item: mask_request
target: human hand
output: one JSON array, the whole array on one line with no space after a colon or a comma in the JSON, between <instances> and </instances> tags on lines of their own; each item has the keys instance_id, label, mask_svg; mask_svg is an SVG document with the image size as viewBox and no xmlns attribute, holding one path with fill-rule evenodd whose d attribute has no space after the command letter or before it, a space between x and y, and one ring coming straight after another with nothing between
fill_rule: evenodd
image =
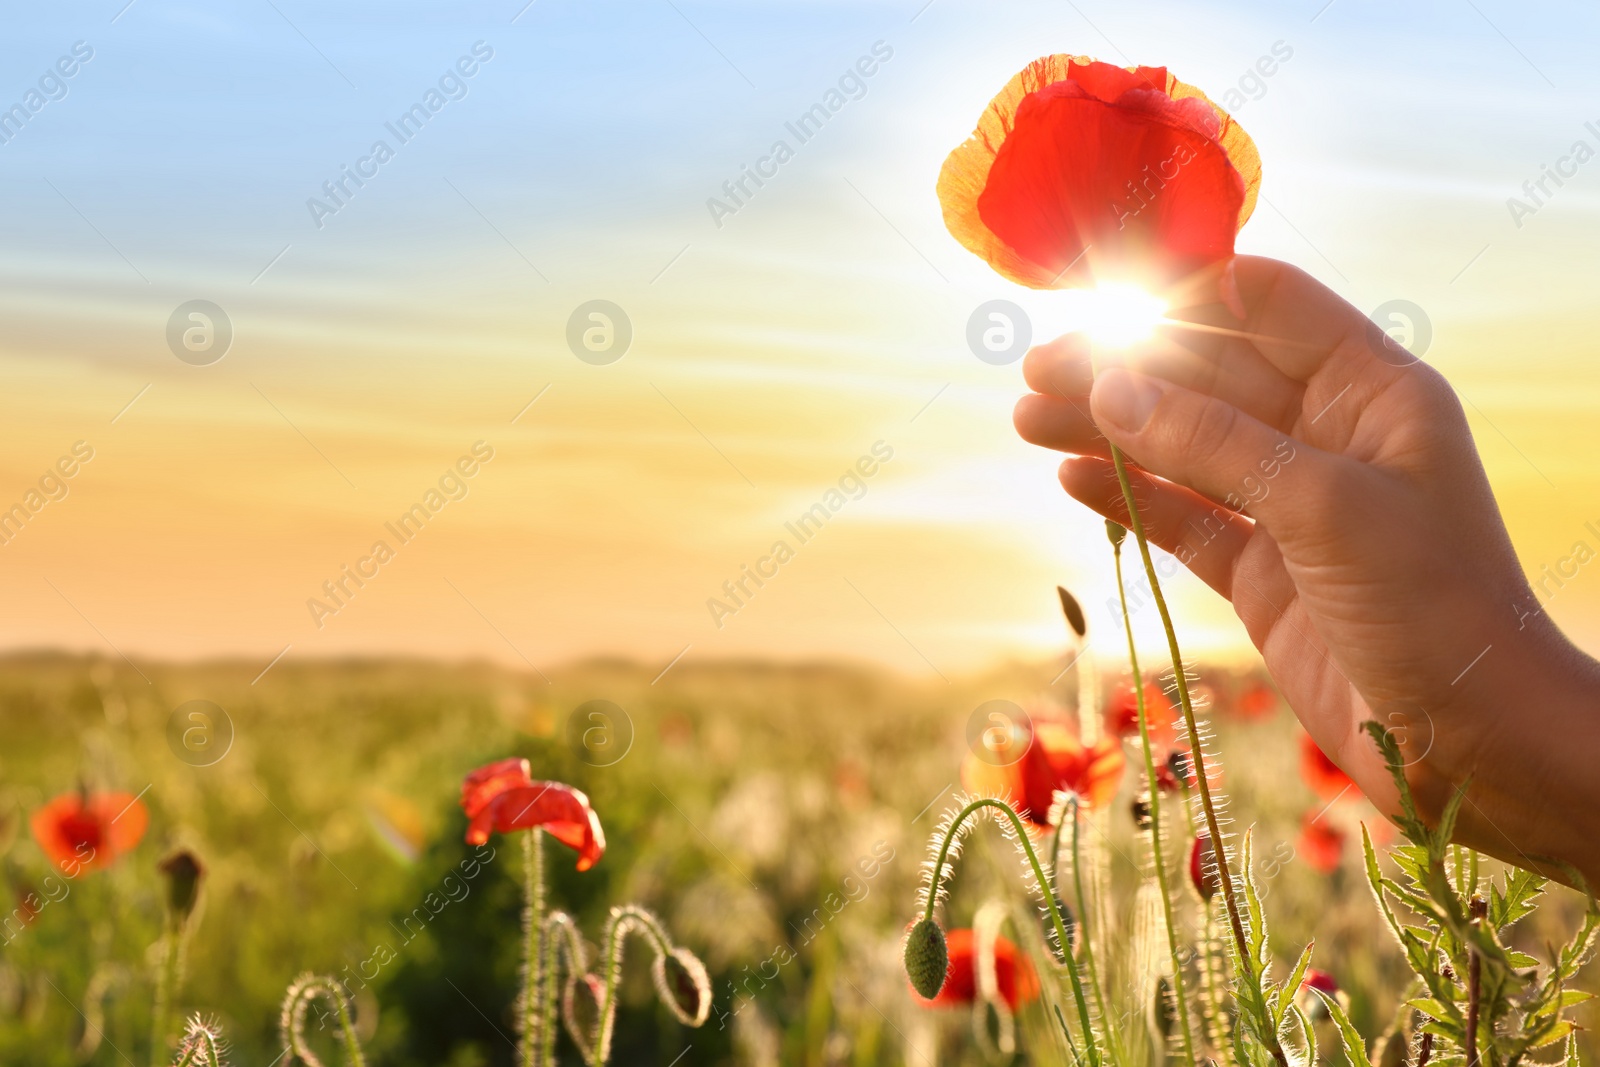
<instances>
[{"instance_id":1,"label":"human hand","mask_svg":"<svg viewBox=\"0 0 1600 1067\"><path fill-rule=\"evenodd\" d=\"M1397 810L1398 792L1362 723L1375 718L1400 736L1413 790L1425 815L1435 818L1456 787L1472 779L1455 839L1505 859L1559 873L1547 858L1572 864L1597 881L1595 753L1600 753L1600 727L1589 710L1600 696L1600 672L1541 612L1512 549L1458 400L1442 376L1395 345L1353 307L1300 270L1271 259L1236 257L1227 301L1222 273L1203 284L1209 295L1168 315L1191 325L1164 326L1152 340L1118 353L1093 353L1083 335L1069 335L1030 351L1023 367L1032 394L1015 408L1016 429L1028 441L1072 454L1059 473L1067 492L1110 519L1130 523L1109 456L1108 439L1138 465L1129 472L1148 536L1230 601L1278 685L1313 739L1384 811Z\"/></svg>"}]
</instances>

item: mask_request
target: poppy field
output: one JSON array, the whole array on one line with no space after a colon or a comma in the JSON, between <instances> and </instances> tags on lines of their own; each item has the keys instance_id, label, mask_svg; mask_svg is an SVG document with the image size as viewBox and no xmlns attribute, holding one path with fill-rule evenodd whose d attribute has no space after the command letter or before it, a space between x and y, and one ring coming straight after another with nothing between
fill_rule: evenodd
<instances>
[{"instance_id":1,"label":"poppy field","mask_svg":"<svg viewBox=\"0 0 1600 1067\"><path fill-rule=\"evenodd\" d=\"M1149 1049L1175 1040L1166 949L1149 861L1149 797L1142 788L1135 694L1126 671L1089 672L1060 660L931 685L848 666L689 665L652 687L650 671L619 662L576 665L544 680L499 669L372 662L293 667L253 691L230 665L144 669L152 683L102 660L12 658L0 666L0 718L8 738L5 785L6 946L0 974L0 1059L41 1064L174 1062L192 1016L230 1045L229 1063L270 1064L286 1054L279 1010L292 983L313 991L292 1004L306 1053L337 1063L348 1039L369 1064L519 1063L525 836L515 822L544 822L545 908L563 913L599 985L567 987L572 960L553 949L557 1004L545 1031L557 1062L588 1062L563 1016L591 1034L606 997L603 951L614 906L632 904L668 939L668 997L657 987L654 931L626 942L615 984L610 1062L874 1064L1056 1062L1070 1056L1054 1012L1074 1010L1042 916L1018 876L1013 843L991 825L973 832L942 903L950 978L929 1004L911 990L902 967L903 941L917 903L927 839L962 791L993 791L1008 774L1041 852L1049 838L1048 790L1077 790L1083 804L1076 844L1093 899L1084 910L1074 889L1060 898L1070 940L1095 948L1119 1039ZM1383 1036L1400 1014L1409 974L1361 873L1360 826L1393 837L1309 742L1258 672L1201 666L1194 687L1215 727L1217 749L1251 753L1250 773L1223 773L1233 812L1251 812L1254 878L1286 972L1313 937L1317 961L1297 999L1331 1046L1339 1042L1309 989L1327 989L1363 1033ZM1195 852L1196 834L1168 825L1165 840L1177 928L1202 945L1221 901ZM168 744L170 708L201 689L230 710L232 745L213 765L194 766ZM1179 811L1194 775L1158 674L1144 688L1159 759L1156 796ZM632 745L614 764L570 738L575 714L599 698L626 712ZM1511 940L1533 951L1579 919L1581 902L1561 894ZM1038 740L1027 759L1007 763L994 713L1020 707ZM524 775L571 785L528 805ZM1088 729L1100 739L1084 745L1076 702L1095 693ZM1183 961L1202 986L1215 961ZM166 1049L151 1048L152 1026L168 1029Z\"/></svg>"}]
</instances>

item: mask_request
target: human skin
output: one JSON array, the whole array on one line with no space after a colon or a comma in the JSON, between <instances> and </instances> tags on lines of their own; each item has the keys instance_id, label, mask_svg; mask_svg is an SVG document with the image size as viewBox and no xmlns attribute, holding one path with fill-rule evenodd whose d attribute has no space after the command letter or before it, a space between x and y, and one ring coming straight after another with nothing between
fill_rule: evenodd
<instances>
[{"instance_id":1,"label":"human skin","mask_svg":"<svg viewBox=\"0 0 1600 1067\"><path fill-rule=\"evenodd\" d=\"M1109 456L1108 439L1124 451L1148 536L1230 602L1287 700L1313 739L1384 812L1398 810L1398 793L1363 723L1375 719L1397 732L1420 810L1431 824L1458 786L1467 784L1455 841L1571 882L1570 867L1600 885L1600 664L1576 649L1541 609L1514 552L1457 397L1441 375L1387 340L1359 311L1292 265L1240 256L1221 271L1197 282L1170 317L1200 326L1163 326L1151 340L1117 352L1096 351L1076 333L1030 350L1023 366L1030 393L1017 404L1013 421L1024 440L1068 453L1059 475L1066 492L1113 521L1130 522Z\"/></svg>"}]
</instances>

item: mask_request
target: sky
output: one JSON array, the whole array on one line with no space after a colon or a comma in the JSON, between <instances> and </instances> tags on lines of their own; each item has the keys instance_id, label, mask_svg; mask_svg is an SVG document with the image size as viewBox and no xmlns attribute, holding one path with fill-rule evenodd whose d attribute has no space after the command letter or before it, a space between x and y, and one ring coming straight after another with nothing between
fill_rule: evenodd
<instances>
[{"instance_id":1,"label":"sky","mask_svg":"<svg viewBox=\"0 0 1600 1067\"><path fill-rule=\"evenodd\" d=\"M1059 492L1055 456L1022 443L1010 429L1021 369L978 361L965 342L968 317L993 298L1020 303L1040 339L1061 326L1060 298L1007 284L945 233L933 189L939 165L1017 68L1054 51L1163 66L1220 100L1232 89L1264 162L1263 198L1238 247L1296 262L1364 310L1401 307L1461 396L1520 555L1533 577L1600 537L1593 287L1600 265L1600 159L1520 213L1507 203L1582 140L1600 150L1599 10L1576 3L1138 0L710 3L690 0L310 4L300 0L14 4L0 48L0 107L43 100L0 146L0 510L37 491L49 501L0 547L0 648L70 648L136 660L387 654L486 658L538 672L575 657L616 654L666 666L684 659L853 657L928 676L1061 651L1064 633L1053 585L1074 589L1104 629L1114 591L1101 522ZM1230 658L1249 648L1224 601L1182 577L1171 588L1189 651ZM1600 652L1600 578L1580 568L1546 605L1589 651ZM784 540L793 551L731 612L709 603ZM803 543L786 528L833 489L845 504ZM803 142L786 126L837 89L846 103ZM723 186L758 164L771 176L732 199ZM419 530L393 525L417 503L433 513ZM1273 50L1290 53L1267 78L1252 71Z\"/></svg>"}]
</instances>

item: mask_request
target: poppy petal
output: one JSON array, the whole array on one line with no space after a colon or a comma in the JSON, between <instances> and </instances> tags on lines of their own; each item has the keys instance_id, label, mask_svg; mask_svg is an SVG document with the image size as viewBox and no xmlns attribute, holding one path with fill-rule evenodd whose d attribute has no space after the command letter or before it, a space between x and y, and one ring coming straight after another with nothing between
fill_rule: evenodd
<instances>
[{"instance_id":1,"label":"poppy petal","mask_svg":"<svg viewBox=\"0 0 1600 1067\"><path fill-rule=\"evenodd\" d=\"M1252 212L1260 180L1260 159L1248 135L1204 94L1157 67L1122 68L1081 57L1057 55L1036 60L1013 78L983 113L975 133L946 159L937 187L947 226L960 242L1009 279L1038 289L1080 284L1135 266L1155 268L1161 281L1171 281L1232 254L1234 235Z\"/></svg>"},{"instance_id":2,"label":"poppy petal","mask_svg":"<svg viewBox=\"0 0 1600 1067\"><path fill-rule=\"evenodd\" d=\"M494 797L505 790L532 785L530 766L526 759L508 758L482 766L469 773L463 781L461 796L461 807L469 819L475 819Z\"/></svg>"},{"instance_id":3,"label":"poppy petal","mask_svg":"<svg viewBox=\"0 0 1600 1067\"><path fill-rule=\"evenodd\" d=\"M474 818L468 834L468 843L478 844L486 839L489 826L501 833L536 828L544 829L559 841L578 852L577 870L589 870L603 855L605 847L603 830L584 793L562 783L550 782L535 782L528 786L510 789L495 796L481 815L488 818Z\"/></svg>"}]
</instances>

